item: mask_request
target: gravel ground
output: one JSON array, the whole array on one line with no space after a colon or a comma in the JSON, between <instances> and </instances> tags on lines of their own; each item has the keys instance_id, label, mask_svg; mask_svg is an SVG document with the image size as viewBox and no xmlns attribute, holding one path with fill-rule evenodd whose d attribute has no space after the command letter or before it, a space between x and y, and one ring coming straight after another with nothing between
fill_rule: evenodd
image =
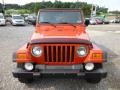
<instances>
[{"instance_id":1,"label":"gravel ground","mask_svg":"<svg viewBox=\"0 0 120 90\"><path fill-rule=\"evenodd\" d=\"M71 79L63 78L53 78L55 77L49 78L42 78L35 81L34 83L26 85L19 82L17 79L13 78L12 73L11 73L13 68L15 65L12 61L12 53L25 43L29 41L30 37L34 31L34 27L29 25L21 27L20 25L19 27L13 26L8 26L10 25L4 27L0 27L0 69L0 90L120 90L120 59L119 61L120 55L120 47L119 49L120 43L120 25L104 25L88 26L87 29L92 41L96 43L103 49L108 52L108 62L104 64L104 68L106 68L108 72L108 74L107 78L102 80L99 84L90 84L86 82L82 79L78 79L70 78Z\"/></svg>"}]
</instances>

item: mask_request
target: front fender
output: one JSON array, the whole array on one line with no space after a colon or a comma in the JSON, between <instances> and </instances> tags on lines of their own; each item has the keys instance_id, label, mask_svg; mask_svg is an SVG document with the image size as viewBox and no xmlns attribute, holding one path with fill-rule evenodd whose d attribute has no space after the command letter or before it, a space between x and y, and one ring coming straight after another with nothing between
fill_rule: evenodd
<instances>
[{"instance_id":1,"label":"front fender","mask_svg":"<svg viewBox=\"0 0 120 90\"><path fill-rule=\"evenodd\" d=\"M27 62L31 62L31 56L28 50L27 45L26 43L25 45L24 45L14 53L13 54L13 62L22 63Z\"/></svg>"},{"instance_id":2,"label":"front fender","mask_svg":"<svg viewBox=\"0 0 120 90\"><path fill-rule=\"evenodd\" d=\"M105 52L97 46L98 45L93 44L93 47L90 51L88 55L84 61L84 63L92 62L95 63L102 63L106 61L107 57L107 53Z\"/></svg>"}]
</instances>

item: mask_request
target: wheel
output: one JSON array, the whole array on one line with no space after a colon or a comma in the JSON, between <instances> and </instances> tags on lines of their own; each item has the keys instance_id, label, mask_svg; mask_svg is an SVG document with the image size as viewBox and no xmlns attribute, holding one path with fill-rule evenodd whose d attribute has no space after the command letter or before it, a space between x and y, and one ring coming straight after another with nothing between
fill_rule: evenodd
<instances>
[{"instance_id":1,"label":"wheel","mask_svg":"<svg viewBox=\"0 0 120 90\"><path fill-rule=\"evenodd\" d=\"M101 78L86 78L86 80L88 83L92 83L95 84L100 82L101 80Z\"/></svg>"},{"instance_id":2,"label":"wheel","mask_svg":"<svg viewBox=\"0 0 120 90\"><path fill-rule=\"evenodd\" d=\"M33 78L29 79L22 78L18 78L18 80L22 83L32 83L33 82Z\"/></svg>"}]
</instances>

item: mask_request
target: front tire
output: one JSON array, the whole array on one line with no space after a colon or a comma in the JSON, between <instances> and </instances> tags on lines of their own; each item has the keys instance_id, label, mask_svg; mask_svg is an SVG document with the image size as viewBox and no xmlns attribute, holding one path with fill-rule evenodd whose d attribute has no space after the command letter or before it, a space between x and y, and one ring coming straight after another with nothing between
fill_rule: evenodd
<instances>
[{"instance_id":1,"label":"front tire","mask_svg":"<svg viewBox=\"0 0 120 90\"><path fill-rule=\"evenodd\" d=\"M32 83L33 82L33 78L28 79L22 78L18 78L18 80L22 83L27 83L25 84L29 83Z\"/></svg>"},{"instance_id":2,"label":"front tire","mask_svg":"<svg viewBox=\"0 0 120 90\"><path fill-rule=\"evenodd\" d=\"M89 83L96 84L100 82L101 80L101 78L86 78L86 81Z\"/></svg>"}]
</instances>

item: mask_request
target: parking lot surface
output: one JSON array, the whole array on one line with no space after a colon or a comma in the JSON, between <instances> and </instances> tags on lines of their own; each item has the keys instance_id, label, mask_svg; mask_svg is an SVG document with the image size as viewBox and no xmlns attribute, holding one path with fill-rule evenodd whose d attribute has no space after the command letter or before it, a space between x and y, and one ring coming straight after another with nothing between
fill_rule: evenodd
<instances>
[{"instance_id":1,"label":"parking lot surface","mask_svg":"<svg viewBox=\"0 0 120 90\"><path fill-rule=\"evenodd\" d=\"M0 69L0 90L120 90L120 24L112 24L108 25L91 25L87 27L87 32L88 32L92 42L96 43L96 44L104 50L108 52L108 61L104 64L104 68L107 70L108 74L107 78L102 80L99 84L90 84L86 82L86 81L82 79L68 78L53 78L55 77L49 78L40 78L33 83L28 85L20 83L17 79L13 78L12 73L12 69L17 65L12 62L12 53L16 51L19 47L26 43L30 40L30 37L34 31L35 27L30 25L22 26L9 26L11 25L5 26L0 26Z\"/></svg>"}]
</instances>

